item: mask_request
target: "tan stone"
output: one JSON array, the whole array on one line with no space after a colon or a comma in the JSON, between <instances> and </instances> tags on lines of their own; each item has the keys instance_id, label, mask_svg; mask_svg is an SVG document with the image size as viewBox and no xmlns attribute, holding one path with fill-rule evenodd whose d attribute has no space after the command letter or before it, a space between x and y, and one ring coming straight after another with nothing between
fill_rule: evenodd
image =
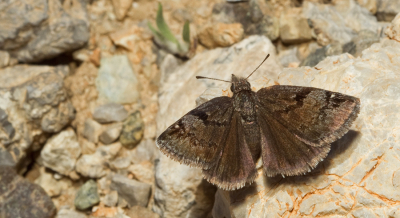
<instances>
[{"instance_id":1,"label":"tan stone","mask_svg":"<svg viewBox=\"0 0 400 218\"><path fill-rule=\"evenodd\" d=\"M400 42L400 12L393 20L390 26L385 30L385 34L391 39L393 39Z\"/></svg>"},{"instance_id":2,"label":"tan stone","mask_svg":"<svg viewBox=\"0 0 400 218\"><path fill-rule=\"evenodd\" d=\"M113 5L115 14L118 20L123 20L132 4L133 0L112 0Z\"/></svg>"},{"instance_id":3,"label":"tan stone","mask_svg":"<svg viewBox=\"0 0 400 218\"><path fill-rule=\"evenodd\" d=\"M238 42L239 41L243 38L244 34L244 30L243 29L242 24L238 23L229 24L221 23L216 23L218 24L213 24L206 27L200 32L198 36L201 44L202 44L208 48L222 47L226 47Z\"/></svg>"}]
</instances>

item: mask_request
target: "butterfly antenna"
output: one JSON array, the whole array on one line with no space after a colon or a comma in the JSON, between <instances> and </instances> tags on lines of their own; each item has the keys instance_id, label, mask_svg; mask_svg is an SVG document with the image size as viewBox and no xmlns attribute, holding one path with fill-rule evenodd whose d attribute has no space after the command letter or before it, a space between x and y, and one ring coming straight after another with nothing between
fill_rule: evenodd
<instances>
[{"instance_id":1,"label":"butterfly antenna","mask_svg":"<svg viewBox=\"0 0 400 218\"><path fill-rule=\"evenodd\" d=\"M257 71L262 64L267 60L270 55L271 54L268 54L258 67L246 78L246 80L256 71Z\"/></svg>"},{"instance_id":2,"label":"butterfly antenna","mask_svg":"<svg viewBox=\"0 0 400 218\"><path fill-rule=\"evenodd\" d=\"M231 83L231 81L228 81L219 79L206 77L200 76L196 76L196 79L208 79L220 81Z\"/></svg>"}]
</instances>

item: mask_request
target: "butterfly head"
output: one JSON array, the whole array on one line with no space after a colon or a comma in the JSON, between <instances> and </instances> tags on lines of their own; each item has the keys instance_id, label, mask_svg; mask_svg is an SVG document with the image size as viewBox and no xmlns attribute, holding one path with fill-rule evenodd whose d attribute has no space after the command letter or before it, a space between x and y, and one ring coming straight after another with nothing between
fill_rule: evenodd
<instances>
[{"instance_id":1,"label":"butterfly head","mask_svg":"<svg viewBox=\"0 0 400 218\"><path fill-rule=\"evenodd\" d=\"M233 93L236 93L245 90L249 90L250 92L251 88L250 83L246 80L248 79L242 78L236 77L236 76L232 74L232 84L230 88Z\"/></svg>"}]
</instances>

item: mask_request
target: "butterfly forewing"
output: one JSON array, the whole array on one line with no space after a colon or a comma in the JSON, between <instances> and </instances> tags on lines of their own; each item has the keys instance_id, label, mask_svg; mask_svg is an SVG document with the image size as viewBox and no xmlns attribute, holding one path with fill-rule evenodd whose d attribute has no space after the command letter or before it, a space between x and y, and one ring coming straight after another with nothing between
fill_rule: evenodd
<instances>
[{"instance_id":1,"label":"butterfly forewing","mask_svg":"<svg viewBox=\"0 0 400 218\"><path fill-rule=\"evenodd\" d=\"M359 99L354 97L335 92L331 92L326 90L309 87L287 86L273 86L261 89L257 93L259 107L263 108L284 127L286 128L300 140L310 145L318 147L327 145L335 141L344 135L349 129L352 123L356 118L360 109L360 103Z\"/></svg>"},{"instance_id":2,"label":"butterfly forewing","mask_svg":"<svg viewBox=\"0 0 400 218\"><path fill-rule=\"evenodd\" d=\"M188 165L203 168L209 168L218 158L218 156L223 148L223 141L225 140L227 129L230 124L233 111L232 102L231 98L227 97L217 97L199 106L188 113L165 130L157 139L157 145L163 153L175 160Z\"/></svg>"}]
</instances>

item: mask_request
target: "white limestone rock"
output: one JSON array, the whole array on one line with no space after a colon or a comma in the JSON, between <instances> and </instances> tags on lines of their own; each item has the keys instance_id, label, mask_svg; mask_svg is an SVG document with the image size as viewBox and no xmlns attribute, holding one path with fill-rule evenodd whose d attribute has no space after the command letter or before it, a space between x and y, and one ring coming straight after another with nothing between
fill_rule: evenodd
<instances>
[{"instance_id":1,"label":"white limestone rock","mask_svg":"<svg viewBox=\"0 0 400 218\"><path fill-rule=\"evenodd\" d=\"M400 213L398 203L400 199L400 129L397 125L400 121L399 109L400 105L400 43L395 40L385 39L363 51L361 57L355 58L347 54L328 57L315 67L287 68L282 71L277 78L277 82L282 85L291 85L308 86L335 91L361 98L361 111L348 134L332 144L332 148L327 158L322 162L310 173L304 176L266 178L260 166L258 179L252 185L237 191L229 192L218 190L213 211L213 218L228 217L327 217L397 217Z\"/></svg>"},{"instance_id":2,"label":"white limestone rock","mask_svg":"<svg viewBox=\"0 0 400 218\"><path fill-rule=\"evenodd\" d=\"M76 161L81 153L81 149L78 142L77 136L72 128L67 128L69 129L63 131L56 135L50 138L45 145L41 152L41 157L43 161L43 165L59 173L67 176L74 170Z\"/></svg>"}]
</instances>

